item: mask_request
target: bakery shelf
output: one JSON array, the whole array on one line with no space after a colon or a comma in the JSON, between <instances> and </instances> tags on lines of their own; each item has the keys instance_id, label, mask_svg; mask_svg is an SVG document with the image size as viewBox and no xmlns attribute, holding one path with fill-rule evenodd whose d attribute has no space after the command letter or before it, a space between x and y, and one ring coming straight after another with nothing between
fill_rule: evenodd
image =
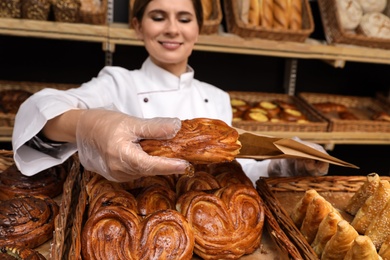
<instances>
[{"instance_id":1,"label":"bakery shelf","mask_svg":"<svg viewBox=\"0 0 390 260\"><path fill-rule=\"evenodd\" d=\"M195 49L201 51L219 52L237 54L258 55L291 58L310 59L333 60L344 62L346 61L390 64L390 50L370 48L347 45L330 45L311 39L307 39L305 43L293 42L274 41L262 39L245 39L235 35L222 33L211 35L201 35ZM115 45L142 45L142 42L138 40L134 31L125 23L114 23L109 26L101 25L96 25L42 21L19 19L0 18L0 34L16 36L33 37L97 42L101 42L106 48L114 49Z\"/></svg>"}]
</instances>

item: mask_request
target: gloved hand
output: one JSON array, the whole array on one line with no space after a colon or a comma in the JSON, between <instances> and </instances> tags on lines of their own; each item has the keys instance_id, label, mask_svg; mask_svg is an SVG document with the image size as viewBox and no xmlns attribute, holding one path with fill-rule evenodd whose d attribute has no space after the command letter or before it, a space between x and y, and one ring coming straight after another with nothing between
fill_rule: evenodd
<instances>
[{"instance_id":1,"label":"gloved hand","mask_svg":"<svg viewBox=\"0 0 390 260\"><path fill-rule=\"evenodd\" d=\"M310 159L297 159L274 159L270 160L268 167L268 173L269 177L278 177L301 176L322 176L327 174L329 167L329 163L324 162ZM317 150L323 152L327 154L325 150L321 145L309 142L303 141L297 137L291 138L296 141L300 142Z\"/></svg>"},{"instance_id":2,"label":"gloved hand","mask_svg":"<svg viewBox=\"0 0 390 260\"><path fill-rule=\"evenodd\" d=\"M181 126L181 121L177 118L165 118L143 119L134 117L115 111L93 109L89 110L83 111L77 124L76 133L77 146L81 164L88 170L98 173L110 181L123 182L133 180L146 175L160 175L183 174L193 167L185 160L150 156L144 152L138 142L140 139L166 139L173 138Z\"/></svg>"}]
</instances>

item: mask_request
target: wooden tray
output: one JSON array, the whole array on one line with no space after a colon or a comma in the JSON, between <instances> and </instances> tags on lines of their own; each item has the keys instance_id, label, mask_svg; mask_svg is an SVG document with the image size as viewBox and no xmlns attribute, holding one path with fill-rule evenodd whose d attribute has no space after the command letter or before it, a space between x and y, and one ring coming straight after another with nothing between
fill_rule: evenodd
<instances>
[{"instance_id":1,"label":"wooden tray","mask_svg":"<svg viewBox=\"0 0 390 260\"><path fill-rule=\"evenodd\" d=\"M367 176L324 176L320 177L288 177L266 178L262 177L256 182L258 192L265 202L267 207L272 214L266 217L275 222L279 225L275 227L269 232L272 234L283 234L273 237L278 243L281 248L291 248L291 243L300 254L294 254L290 253L290 257L294 259L302 259L313 260L318 259L317 255L294 224L290 216L294 206L302 197L307 189L314 189L327 200L336 208L343 211L349 200L367 179ZM390 180L389 176L380 176L384 180Z\"/></svg>"},{"instance_id":2,"label":"wooden tray","mask_svg":"<svg viewBox=\"0 0 390 260\"><path fill-rule=\"evenodd\" d=\"M377 48L390 49L390 40L386 39L370 37L360 34L355 34L349 33L342 29L341 25L340 20L337 14L336 0L318 0L318 3L323 26L327 42L332 44L337 43L347 44L368 47Z\"/></svg>"},{"instance_id":3,"label":"wooden tray","mask_svg":"<svg viewBox=\"0 0 390 260\"><path fill-rule=\"evenodd\" d=\"M230 91L229 94L231 98L235 98L244 100L251 104L253 104L262 101L266 101L281 100L290 103L295 104L302 113L307 117L309 121L305 123L287 122L262 122L244 121L233 122L233 126L239 128L249 131L276 131L309 132L326 132L328 128L328 122L322 118L322 117L315 113L296 97L285 94L272 93L250 92L244 92Z\"/></svg>"},{"instance_id":4,"label":"wooden tray","mask_svg":"<svg viewBox=\"0 0 390 260\"><path fill-rule=\"evenodd\" d=\"M224 10L225 18L227 26L227 31L234 34L238 35L244 38L261 38L269 40L284 41L300 42L304 42L314 30L314 25L312 13L308 0L302 0L302 29L300 30L275 29L271 28L266 28L259 26L252 26L247 24L242 21L239 15L238 1L242 0L224 0Z\"/></svg>"},{"instance_id":5,"label":"wooden tray","mask_svg":"<svg viewBox=\"0 0 390 260\"><path fill-rule=\"evenodd\" d=\"M364 97L350 96L315 93L299 93L299 97L310 106L312 110L316 112L321 117L329 122L329 132L390 132L390 122L372 120L373 115L379 112L385 112L384 106L377 99L370 97ZM315 103L320 103L323 102L332 102L346 106L349 111L359 118L358 120L345 120L341 119L335 114L329 113L325 114L317 110L313 105Z\"/></svg>"}]
</instances>

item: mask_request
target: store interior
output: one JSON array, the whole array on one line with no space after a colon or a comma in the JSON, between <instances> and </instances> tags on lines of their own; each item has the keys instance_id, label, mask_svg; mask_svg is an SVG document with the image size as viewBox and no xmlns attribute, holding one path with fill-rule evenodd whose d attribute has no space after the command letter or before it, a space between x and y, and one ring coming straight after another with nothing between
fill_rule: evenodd
<instances>
[{"instance_id":1,"label":"store interior","mask_svg":"<svg viewBox=\"0 0 390 260\"><path fill-rule=\"evenodd\" d=\"M0 35L0 80L79 84L88 81L95 76L106 65L106 54L103 50L101 43L83 41L52 39L20 36ZM226 91L250 91L276 93L286 93L285 84L285 71L290 58L268 56L224 53L204 51L194 51L189 62L195 71L195 77L200 80L208 82ZM379 92L390 96L390 64L357 62L348 61L343 68L337 68L322 60L297 58L297 72L295 86L295 94L306 92L375 97ZM329 175L365 175L372 172L376 172L381 175L390 175L390 144L336 144L333 149L328 150L329 154L358 166L360 170L331 165ZM142 46L116 45L115 51L112 55L112 65L133 69L139 68L146 57L146 52ZM315 24L315 29L310 38L325 41L317 1L309 1L312 11ZM128 15L127 1L114 1L115 5L114 14L114 22L126 22ZM0 148L5 149L12 149L11 142L2 142Z\"/></svg>"}]
</instances>

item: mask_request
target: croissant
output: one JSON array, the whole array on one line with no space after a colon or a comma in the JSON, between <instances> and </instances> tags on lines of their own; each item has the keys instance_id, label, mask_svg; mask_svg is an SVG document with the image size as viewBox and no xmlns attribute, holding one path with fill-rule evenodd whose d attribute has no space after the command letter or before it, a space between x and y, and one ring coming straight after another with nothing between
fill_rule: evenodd
<instances>
[{"instance_id":1,"label":"croissant","mask_svg":"<svg viewBox=\"0 0 390 260\"><path fill-rule=\"evenodd\" d=\"M372 241L376 248L377 249L379 250L382 244L386 239L390 237L390 200L386 203L386 204L382 211L378 212L380 213L372 219L365 233Z\"/></svg>"},{"instance_id":2,"label":"croissant","mask_svg":"<svg viewBox=\"0 0 390 260\"><path fill-rule=\"evenodd\" d=\"M311 245L316 254L320 257L322 255L325 245L336 232L337 230L337 224L343 219L340 214L335 211L332 211L322 220L320 224L315 238Z\"/></svg>"},{"instance_id":3,"label":"croissant","mask_svg":"<svg viewBox=\"0 0 390 260\"><path fill-rule=\"evenodd\" d=\"M303 235L306 239L310 245L314 240L321 222L330 212L334 210L333 206L320 195L316 195L313 199L308 205L306 215L301 226L300 230Z\"/></svg>"},{"instance_id":4,"label":"croissant","mask_svg":"<svg viewBox=\"0 0 390 260\"><path fill-rule=\"evenodd\" d=\"M374 245L371 240L368 236L358 235L360 236L356 237L351 247L346 254L344 258L344 260L380 260L380 258L378 254Z\"/></svg>"},{"instance_id":5,"label":"croissant","mask_svg":"<svg viewBox=\"0 0 390 260\"><path fill-rule=\"evenodd\" d=\"M293 210L290 216L294 223L298 228L300 228L304 219L306 215L307 208L308 206L315 196L319 195L316 190L312 189L306 191L304 195L296 205Z\"/></svg>"},{"instance_id":6,"label":"croissant","mask_svg":"<svg viewBox=\"0 0 390 260\"><path fill-rule=\"evenodd\" d=\"M327 243L322 254L321 260L333 260L344 259L345 255L352 245L356 237L360 236L353 227L345 220L341 220L338 224L336 233L333 235Z\"/></svg>"},{"instance_id":7,"label":"croissant","mask_svg":"<svg viewBox=\"0 0 390 260\"><path fill-rule=\"evenodd\" d=\"M0 248L0 259L7 260L17 259L22 260L46 260L46 258L36 250L27 247L17 246L5 246Z\"/></svg>"},{"instance_id":8,"label":"croissant","mask_svg":"<svg viewBox=\"0 0 390 260\"><path fill-rule=\"evenodd\" d=\"M53 198L61 194L63 189L63 185L67 176L67 173L64 166L60 165L48 169L40 172L35 175L31 176L26 176L21 173L18 169L14 163L0 174L0 200L5 200L20 196L27 194L32 195L41 195L48 196Z\"/></svg>"},{"instance_id":9,"label":"croissant","mask_svg":"<svg viewBox=\"0 0 390 260\"><path fill-rule=\"evenodd\" d=\"M13 245L34 248L48 241L52 237L54 229L54 220L58 213L59 208L53 199L46 196L37 195L35 196L27 196L14 198L0 202L0 245L5 246L9 246Z\"/></svg>"},{"instance_id":10,"label":"croissant","mask_svg":"<svg viewBox=\"0 0 390 260\"><path fill-rule=\"evenodd\" d=\"M82 240L82 255L84 260L128 259L183 259L187 260L192 258L194 243L194 237L192 228L184 217L176 211L172 210L166 210L155 212L142 220L134 211L121 206L108 206L101 209L88 218L83 228L81 236Z\"/></svg>"},{"instance_id":11,"label":"croissant","mask_svg":"<svg viewBox=\"0 0 390 260\"><path fill-rule=\"evenodd\" d=\"M390 182L383 180L381 180L377 189L373 195L368 198L364 204L359 210L350 224L361 234L365 234L366 231L369 225L372 221L380 212L385 206L387 202L390 198Z\"/></svg>"},{"instance_id":12,"label":"croissant","mask_svg":"<svg viewBox=\"0 0 390 260\"><path fill-rule=\"evenodd\" d=\"M195 164L204 164L221 162L232 161L239 152L241 148L241 144L239 140L238 141L239 135L235 129L229 126L221 120L204 118L194 118L196 119L182 121L181 129L178 132L174 138L167 140L153 140L149 139L140 141L140 144L143 150L150 155L155 156L159 156L171 158L178 158L186 160Z\"/></svg>"},{"instance_id":13,"label":"croissant","mask_svg":"<svg viewBox=\"0 0 390 260\"><path fill-rule=\"evenodd\" d=\"M363 205L368 198L375 192L379 185L380 178L378 174L376 173L372 173L367 175L367 178L363 185L357 190L348 203L345 209L345 211L349 213L354 216L357 212Z\"/></svg>"},{"instance_id":14,"label":"croissant","mask_svg":"<svg viewBox=\"0 0 390 260\"><path fill-rule=\"evenodd\" d=\"M250 254L260 246L260 242L264 220L264 211L262 202L257 192L254 188L239 184L227 186L217 190L213 194L200 191L190 191L179 197L175 208L186 217L193 227L196 241L194 251L199 256L204 259L236 259L246 254Z\"/></svg>"}]
</instances>

